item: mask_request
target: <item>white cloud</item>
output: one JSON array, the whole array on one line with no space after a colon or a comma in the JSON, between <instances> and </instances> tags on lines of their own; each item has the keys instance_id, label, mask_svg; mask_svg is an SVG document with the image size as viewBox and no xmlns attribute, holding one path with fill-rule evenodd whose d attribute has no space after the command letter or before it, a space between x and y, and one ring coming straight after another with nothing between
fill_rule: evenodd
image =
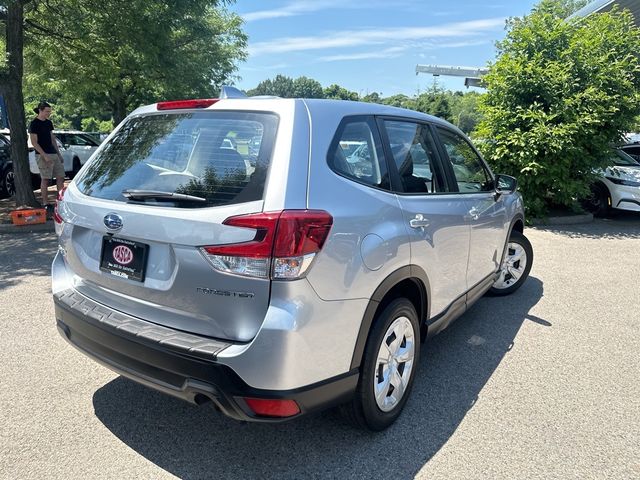
<instances>
[{"instance_id":1,"label":"white cloud","mask_svg":"<svg viewBox=\"0 0 640 480\"><path fill-rule=\"evenodd\" d=\"M338 8L339 11L347 9L360 10L365 9L370 10L374 8L389 8L388 0L369 0L365 3L357 0L298 0L290 2L282 7L245 13L241 15L245 22L250 22L262 20L298 16L330 9L334 9ZM396 9L414 6L413 1L396 0L393 6Z\"/></svg>"},{"instance_id":2,"label":"white cloud","mask_svg":"<svg viewBox=\"0 0 640 480\"><path fill-rule=\"evenodd\" d=\"M300 1L293 2L280 8L251 12L241 15L245 22L250 22L260 20L277 18L288 17L310 13L334 7L342 3L338 0L326 0L308 1L298 0Z\"/></svg>"},{"instance_id":3,"label":"white cloud","mask_svg":"<svg viewBox=\"0 0 640 480\"><path fill-rule=\"evenodd\" d=\"M243 71L256 72L268 71L277 70L283 70L288 68L292 65L285 63L279 63L277 64L273 64L258 66L243 66L242 69Z\"/></svg>"},{"instance_id":4,"label":"white cloud","mask_svg":"<svg viewBox=\"0 0 640 480\"><path fill-rule=\"evenodd\" d=\"M447 42L436 45L433 46L436 48L462 48L466 47L484 45L492 42L486 39L484 40L472 40L455 42L451 42L447 43Z\"/></svg>"},{"instance_id":5,"label":"white cloud","mask_svg":"<svg viewBox=\"0 0 640 480\"><path fill-rule=\"evenodd\" d=\"M327 62L351 60L371 59L378 58L391 58L399 56L402 52L406 51L406 47L392 47L382 50L349 54L343 54L320 57L318 60L322 62Z\"/></svg>"},{"instance_id":6,"label":"white cloud","mask_svg":"<svg viewBox=\"0 0 640 480\"><path fill-rule=\"evenodd\" d=\"M412 27L386 28L333 32L326 35L301 37L286 37L278 38L268 41L255 43L249 46L249 55L254 56L267 54L314 50L332 48L339 48L368 45L387 45L400 42L425 40L439 38L460 38L469 37L504 26L505 18L501 17L445 24L427 27Z\"/></svg>"},{"instance_id":7,"label":"white cloud","mask_svg":"<svg viewBox=\"0 0 640 480\"><path fill-rule=\"evenodd\" d=\"M421 51L428 50L454 48L462 48L487 44L490 40L466 40L455 42L445 42L441 43L435 42L425 42L417 43L413 42L404 46L392 47L381 50L375 50L363 52L339 54L319 57L317 60L321 62L327 62L372 59L394 58L399 56L409 50L419 50ZM427 56L421 52L418 56L423 59Z\"/></svg>"}]
</instances>

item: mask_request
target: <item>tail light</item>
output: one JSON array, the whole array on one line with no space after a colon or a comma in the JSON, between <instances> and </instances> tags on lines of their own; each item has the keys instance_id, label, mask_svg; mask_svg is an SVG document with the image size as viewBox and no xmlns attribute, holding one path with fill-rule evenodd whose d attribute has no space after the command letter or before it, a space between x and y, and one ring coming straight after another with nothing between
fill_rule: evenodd
<instances>
[{"instance_id":1,"label":"tail light","mask_svg":"<svg viewBox=\"0 0 640 480\"><path fill-rule=\"evenodd\" d=\"M63 220L59 213L59 203L62 201L67 187L64 187L58 194L54 208L53 217L55 223L58 224L62 224Z\"/></svg>"},{"instance_id":2,"label":"tail light","mask_svg":"<svg viewBox=\"0 0 640 480\"><path fill-rule=\"evenodd\" d=\"M331 228L333 220L330 214L324 211L306 210L284 210L286 211L254 214L231 217L224 221L224 225L255 229L256 233L251 241L234 244L216 245L203 247L201 250L215 269L227 273L261 278L284 279L296 279L304 276L316 255L322 248Z\"/></svg>"}]
</instances>

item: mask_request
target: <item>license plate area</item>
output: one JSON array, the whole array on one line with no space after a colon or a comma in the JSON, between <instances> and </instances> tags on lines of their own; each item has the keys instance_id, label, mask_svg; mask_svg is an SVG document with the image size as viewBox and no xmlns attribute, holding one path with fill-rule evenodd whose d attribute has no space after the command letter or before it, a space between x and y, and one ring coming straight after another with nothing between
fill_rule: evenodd
<instances>
[{"instance_id":1,"label":"license plate area","mask_svg":"<svg viewBox=\"0 0 640 480\"><path fill-rule=\"evenodd\" d=\"M101 270L118 277L143 282L145 278L146 266L149 245L113 236L105 235L102 242L102 250L100 264Z\"/></svg>"}]
</instances>

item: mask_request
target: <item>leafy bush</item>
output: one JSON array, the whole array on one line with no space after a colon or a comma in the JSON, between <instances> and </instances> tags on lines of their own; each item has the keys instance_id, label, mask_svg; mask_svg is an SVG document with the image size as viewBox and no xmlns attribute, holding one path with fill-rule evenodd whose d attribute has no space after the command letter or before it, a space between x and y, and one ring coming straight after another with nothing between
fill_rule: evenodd
<instances>
[{"instance_id":1,"label":"leafy bush","mask_svg":"<svg viewBox=\"0 0 640 480\"><path fill-rule=\"evenodd\" d=\"M91 132L95 132L108 133L112 130L113 126L111 121L100 120L93 117L82 118L81 127L82 131Z\"/></svg>"},{"instance_id":2,"label":"leafy bush","mask_svg":"<svg viewBox=\"0 0 640 480\"><path fill-rule=\"evenodd\" d=\"M480 106L484 116L475 135L486 140L480 145L494 170L517 177L530 215L544 217L552 206L572 207L578 199L587 194L595 169L601 166L611 143L616 141L634 125L634 120L640 111L640 64L637 54L640 50L640 31L634 24L631 14L617 9L585 18L565 20L563 7L556 1L544 0L527 16L509 20L506 38L498 44L498 57L485 78L487 89Z\"/></svg>"}]
</instances>

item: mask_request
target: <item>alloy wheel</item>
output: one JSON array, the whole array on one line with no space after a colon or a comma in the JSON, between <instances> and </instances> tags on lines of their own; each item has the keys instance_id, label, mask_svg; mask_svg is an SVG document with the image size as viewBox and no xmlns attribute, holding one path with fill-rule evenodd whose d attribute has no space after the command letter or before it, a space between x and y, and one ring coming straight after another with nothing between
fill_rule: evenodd
<instances>
[{"instance_id":1,"label":"alloy wheel","mask_svg":"<svg viewBox=\"0 0 640 480\"><path fill-rule=\"evenodd\" d=\"M510 287L516 283L522 276L525 271L527 264L527 255L523 246L518 243L513 242L509 242L508 246L508 250L502 265L499 278L493 283L493 288L500 289L505 289Z\"/></svg>"},{"instance_id":2,"label":"alloy wheel","mask_svg":"<svg viewBox=\"0 0 640 480\"><path fill-rule=\"evenodd\" d=\"M386 331L378 351L376 373L373 380L373 388L377 406L384 412L389 412L399 403L408 387L415 358L415 337L414 330L408 317L402 316L395 319Z\"/></svg>"},{"instance_id":3,"label":"alloy wheel","mask_svg":"<svg viewBox=\"0 0 640 480\"><path fill-rule=\"evenodd\" d=\"M5 185L6 191L9 196L14 196L15 194L15 185L14 180L15 182L14 172L11 170L5 174Z\"/></svg>"}]
</instances>

